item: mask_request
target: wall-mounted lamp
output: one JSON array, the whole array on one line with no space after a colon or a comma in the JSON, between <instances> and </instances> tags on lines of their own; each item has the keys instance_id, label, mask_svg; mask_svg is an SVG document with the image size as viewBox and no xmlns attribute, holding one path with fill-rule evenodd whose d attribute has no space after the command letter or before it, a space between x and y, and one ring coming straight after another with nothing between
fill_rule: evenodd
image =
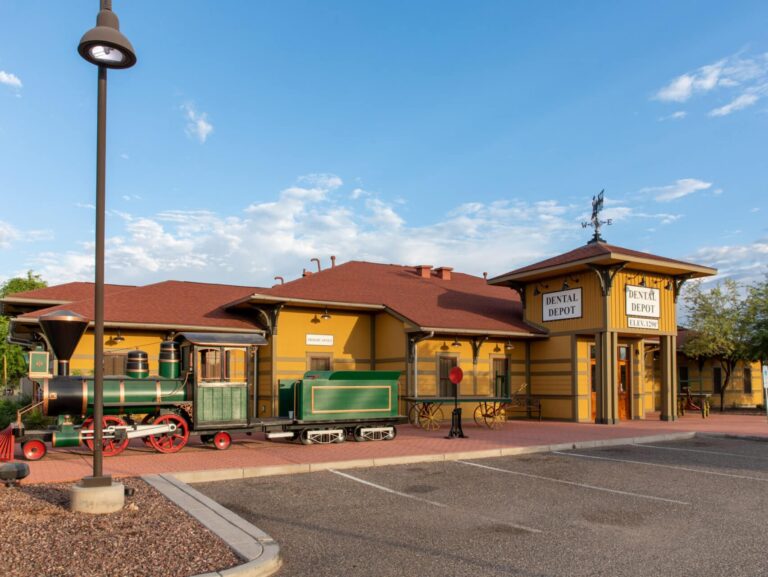
<instances>
[{"instance_id":1,"label":"wall-mounted lamp","mask_svg":"<svg viewBox=\"0 0 768 577\"><path fill-rule=\"evenodd\" d=\"M561 290L567 290L570 288L570 284L574 283L578 284L580 281L579 277L573 276L574 275L569 275L564 279Z\"/></svg>"},{"instance_id":2,"label":"wall-mounted lamp","mask_svg":"<svg viewBox=\"0 0 768 577\"><path fill-rule=\"evenodd\" d=\"M327 306L324 310L324 311L320 318L323 320L329 320L331 319L331 315L328 312Z\"/></svg>"},{"instance_id":3,"label":"wall-mounted lamp","mask_svg":"<svg viewBox=\"0 0 768 577\"><path fill-rule=\"evenodd\" d=\"M120 328L119 330L118 328L117 335L111 339L115 343L119 343L124 341L125 339L121 334Z\"/></svg>"},{"instance_id":4,"label":"wall-mounted lamp","mask_svg":"<svg viewBox=\"0 0 768 577\"><path fill-rule=\"evenodd\" d=\"M669 291L670 291L673 289L673 285L671 281L668 280L665 285L664 288Z\"/></svg>"},{"instance_id":5,"label":"wall-mounted lamp","mask_svg":"<svg viewBox=\"0 0 768 577\"><path fill-rule=\"evenodd\" d=\"M455 338L451 345L452 347L457 348L461 346L461 343L456 339Z\"/></svg>"},{"instance_id":6,"label":"wall-mounted lamp","mask_svg":"<svg viewBox=\"0 0 768 577\"><path fill-rule=\"evenodd\" d=\"M506 344L505 345L505 350L508 351L514 350L515 347L511 341L512 340L507 340Z\"/></svg>"},{"instance_id":7,"label":"wall-mounted lamp","mask_svg":"<svg viewBox=\"0 0 768 577\"><path fill-rule=\"evenodd\" d=\"M541 289L548 289L550 285L543 283L538 283L535 287L533 292L534 296L537 296L543 293Z\"/></svg>"}]
</instances>

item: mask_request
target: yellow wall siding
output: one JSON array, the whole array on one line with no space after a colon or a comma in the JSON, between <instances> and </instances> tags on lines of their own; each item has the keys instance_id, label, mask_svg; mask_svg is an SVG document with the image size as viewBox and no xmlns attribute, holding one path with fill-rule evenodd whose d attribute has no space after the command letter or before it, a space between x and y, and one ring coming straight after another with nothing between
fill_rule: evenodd
<instances>
[{"instance_id":1,"label":"yellow wall siding","mask_svg":"<svg viewBox=\"0 0 768 577\"><path fill-rule=\"evenodd\" d=\"M671 281L669 277L650 273L625 269L616 274L610 299L611 313L611 329L640 334L676 334L677 330L676 317L676 309L674 299L674 291L665 288ZM645 278L647 288L659 289L659 330L629 328L626 311L626 285L638 286L643 278Z\"/></svg>"},{"instance_id":2,"label":"yellow wall siding","mask_svg":"<svg viewBox=\"0 0 768 577\"><path fill-rule=\"evenodd\" d=\"M545 280L540 283L531 283L526 286L526 307L525 316L526 320L542 326L554 333L600 328L604 325L604 319L601 290L597 274L590 272L584 272L569 278L570 288L582 288L582 318L543 322L543 297L545 293L558 292L561 288L565 277L561 276ZM542 294L534 295L534 291L537 287ZM579 282L573 282L572 278L577 278Z\"/></svg>"},{"instance_id":3,"label":"yellow wall siding","mask_svg":"<svg viewBox=\"0 0 768 577\"><path fill-rule=\"evenodd\" d=\"M369 315L338 311L330 311L331 319L321 320L318 311L297 309L283 309L279 318L279 330L276 348L276 371L278 378L286 378L301 377L308 369L309 357L313 354L331 356L331 366L333 370L370 370L371 342L370 319ZM333 335L333 345L306 345L307 334L326 335Z\"/></svg>"},{"instance_id":4,"label":"yellow wall siding","mask_svg":"<svg viewBox=\"0 0 768 577\"><path fill-rule=\"evenodd\" d=\"M375 318L375 341L377 368L380 368L379 364L383 362L396 363L400 363L404 366L406 355L406 349L405 328L404 323L387 313L378 313Z\"/></svg>"},{"instance_id":5,"label":"yellow wall siding","mask_svg":"<svg viewBox=\"0 0 768 577\"><path fill-rule=\"evenodd\" d=\"M755 406L764 404L764 397L761 367L759 362L746 363L738 362L725 393L724 403L726 408L745 406ZM678 367L688 367L689 377L688 386L693 393L703 392L713 394L710 400L712 407L720 407L720 395L714 393L713 368L720 366L718 362L710 359L706 360L700 376L698 360L688 358L683 355L678 355ZM751 370L752 378L752 394L744 393L744 384L743 371L748 365ZM723 382L726 377L723 370Z\"/></svg>"},{"instance_id":6,"label":"yellow wall siding","mask_svg":"<svg viewBox=\"0 0 768 577\"><path fill-rule=\"evenodd\" d=\"M160 344L165 338L166 332L132 332L120 331L125 340L115 344L111 339L117 333L109 328L105 334L104 354L126 354L132 350L141 350L147 353L148 357L150 374L156 375L158 373ZM94 371L94 334L89 330L80 340L71 359L70 370L72 374L92 375Z\"/></svg>"},{"instance_id":7,"label":"yellow wall siding","mask_svg":"<svg viewBox=\"0 0 768 577\"><path fill-rule=\"evenodd\" d=\"M539 341L531 343L531 357L530 362L531 380L530 387L531 397L541 400L542 418L569 419L574 419L574 405L572 393L572 337L568 335L550 337L547 341Z\"/></svg>"}]
</instances>

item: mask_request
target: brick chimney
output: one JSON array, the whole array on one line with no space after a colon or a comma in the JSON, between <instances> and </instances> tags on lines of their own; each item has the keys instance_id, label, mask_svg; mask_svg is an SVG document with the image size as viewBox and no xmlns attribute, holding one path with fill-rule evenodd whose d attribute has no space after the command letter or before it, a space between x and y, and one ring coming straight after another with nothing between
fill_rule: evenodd
<instances>
[{"instance_id":1,"label":"brick chimney","mask_svg":"<svg viewBox=\"0 0 768 577\"><path fill-rule=\"evenodd\" d=\"M432 265L417 265L415 268L420 277L425 278L430 278L431 276Z\"/></svg>"},{"instance_id":2,"label":"brick chimney","mask_svg":"<svg viewBox=\"0 0 768 577\"><path fill-rule=\"evenodd\" d=\"M435 269L435 271L441 280L450 281L451 279L451 273L453 269L452 267L440 267Z\"/></svg>"}]
</instances>

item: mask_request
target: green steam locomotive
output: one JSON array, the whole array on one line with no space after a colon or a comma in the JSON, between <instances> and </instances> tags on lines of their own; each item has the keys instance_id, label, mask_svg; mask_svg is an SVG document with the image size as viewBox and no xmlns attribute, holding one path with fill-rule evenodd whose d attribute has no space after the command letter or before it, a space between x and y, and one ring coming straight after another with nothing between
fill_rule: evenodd
<instances>
[{"instance_id":1,"label":"green steam locomotive","mask_svg":"<svg viewBox=\"0 0 768 577\"><path fill-rule=\"evenodd\" d=\"M184 332L161 344L158 375L149 375L147 354L143 351L130 351L125 375L105 376L103 380L103 456L116 456L126 449L131 439L140 439L159 453L173 453L182 449L193 435L219 450L228 449L234 432L263 432L268 439L294 439L306 444L344 442L349 436L357 441L395 439L396 425L407 420L398 414L398 371L309 371L299 380L279 381L278 417L262 419L254 416L259 397L255 383L257 348L268 343L261 334ZM16 442L20 444L26 460L38 460L47 453L47 443L54 447L74 447L85 445L93 450L94 428L93 424L94 382L92 377L69 375L69 361L88 324L86 319L69 311L57 311L39 318L44 334L58 361L58 375L35 382L35 401L19 412L16 421L0 433L0 461L13 459ZM46 430L27 430L22 423L23 414L41 408L43 415L57 418L57 425Z\"/></svg>"}]
</instances>

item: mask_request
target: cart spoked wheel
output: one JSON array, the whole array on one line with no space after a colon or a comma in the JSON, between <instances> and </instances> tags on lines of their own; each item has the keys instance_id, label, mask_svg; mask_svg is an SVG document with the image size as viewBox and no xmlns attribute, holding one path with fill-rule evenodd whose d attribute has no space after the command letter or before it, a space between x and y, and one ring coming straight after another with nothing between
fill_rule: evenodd
<instances>
[{"instance_id":1,"label":"cart spoked wheel","mask_svg":"<svg viewBox=\"0 0 768 577\"><path fill-rule=\"evenodd\" d=\"M160 425L173 424L177 426L174 431L149 436L150 442L153 448L160 453L174 453L180 451L187 443L189 436L189 429L186 421L181 416L174 414L167 414L157 417L154 421L154 425Z\"/></svg>"},{"instance_id":2,"label":"cart spoked wheel","mask_svg":"<svg viewBox=\"0 0 768 577\"><path fill-rule=\"evenodd\" d=\"M486 407L482 403L475 408L473 416L475 423L479 426L485 425L485 417L487 413Z\"/></svg>"},{"instance_id":3,"label":"cart spoked wheel","mask_svg":"<svg viewBox=\"0 0 768 577\"><path fill-rule=\"evenodd\" d=\"M309 437L309 429L302 429L299 434L299 439L302 445L309 445L313 444L313 440Z\"/></svg>"},{"instance_id":4,"label":"cart spoked wheel","mask_svg":"<svg viewBox=\"0 0 768 577\"><path fill-rule=\"evenodd\" d=\"M130 442L127 436L121 440L114 438L109 438L103 437L102 442L102 453L104 457L108 457L115 456L123 452ZM107 415L102 418L102 434L107 427L114 426L126 426L125 421L119 417L112 415ZM83 422L81 430L93 430L94 426L94 421L91 417ZM92 452L94 448L94 442L92 438L84 440L86 445Z\"/></svg>"},{"instance_id":5,"label":"cart spoked wheel","mask_svg":"<svg viewBox=\"0 0 768 577\"><path fill-rule=\"evenodd\" d=\"M501 405L494 405L491 410L487 411L484 417L485 423L488 428L492 430L497 430L501 428L506 418L505 409Z\"/></svg>"},{"instance_id":6,"label":"cart spoked wheel","mask_svg":"<svg viewBox=\"0 0 768 577\"><path fill-rule=\"evenodd\" d=\"M41 459L46 455L47 451L46 445L43 441L36 439L32 439L23 443L22 450L24 458L29 461L36 461Z\"/></svg>"},{"instance_id":7,"label":"cart spoked wheel","mask_svg":"<svg viewBox=\"0 0 768 577\"><path fill-rule=\"evenodd\" d=\"M440 428L440 424L444 417L440 406L426 408L419 413L418 423L421 428L428 431L437 430Z\"/></svg>"},{"instance_id":8,"label":"cart spoked wheel","mask_svg":"<svg viewBox=\"0 0 768 577\"><path fill-rule=\"evenodd\" d=\"M152 413L146 414L143 418L141 422L142 426L143 425L153 424L156 415ZM146 447L151 447L151 443L148 435L144 437L141 437L141 440Z\"/></svg>"},{"instance_id":9,"label":"cart spoked wheel","mask_svg":"<svg viewBox=\"0 0 768 577\"><path fill-rule=\"evenodd\" d=\"M229 433L224 431L220 431L213 436L213 443L214 447L218 450L224 450L228 449L231 444L232 439Z\"/></svg>"}]
</instances>

